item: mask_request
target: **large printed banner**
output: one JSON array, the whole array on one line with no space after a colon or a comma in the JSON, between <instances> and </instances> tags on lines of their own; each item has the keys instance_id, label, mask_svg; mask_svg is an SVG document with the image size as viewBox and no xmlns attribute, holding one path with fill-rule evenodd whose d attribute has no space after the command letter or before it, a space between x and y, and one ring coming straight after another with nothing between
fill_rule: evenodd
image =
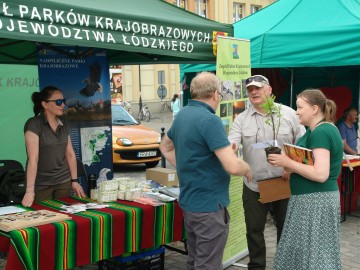
<instances>
[{"instance_id":1,"label":"large printed banner","mask_svg":"<svg viewBox=\"0 0 360 270\"><path fill-rule=\"evenodd\" d=\"M249 77L251 73L250 64L250 42L247 40L241 40L232 38L218 37L218 43L216 69L216 74L221 80L221 92L223 99L218 109L217 113L222 120L228 134L233 121L238 114L245 110L248 102L246 89L244 83L245 79ZM230 198L231 202L228 208L231 217L229 237L225 249L223 261L224 268L231 265L248 254L246 238L246 228L244 218L244 213L242 203L242 177L232 176L230 186Z\"/></svg>"},{"instance_id":2,"label":"large printed banner","mask_svg":"<svg viewBox=\"0 0 360 270\"><path fill-rule=\"evenodd\" d=\"M76 156L82 160L88 174L94 174L98 177L101 169L108 168L113 172L112 157L111 107L110 92L109 69L106 53L100 53L82 58L74 59L48 49L40 48L39 55L39 79L40 89L46 86L51 85L58 87L63 91L64 97L66 99L65 116L70 125L70 134ZM73 50L80 51L86 51L86 48L72 47L61 47L61 51L69 52L70 54ZM112 172L106 176L110 179L113 177Z\"/></svg>"},{"instance_id":3,"label":"large printed banner","mask_svg":"<svg viewBox=\"0 0 360 270\"><path fill-rule=\"evenodd\" d=\"M55 44L65 44L73 46L82 46L150 54L202 60L213 60L212 48L215 42L216 35L220 33L233 35L233 26L211 21L161 1L135 0L107 0L105 5L102 1L23 1L13 1L0 2L0 37L10 39L25 40ZM132 55L127 61L134 62L130 60L135 58L139 61L145 61L143 56L136 57ZM157 62L157 56L152 60ZM32 56L26 55L26 59Z\"/></svg>"},{"instance_id":4,"label":"large printed banner","mask_svg":"<svg viewBox=\"0 0 360 270\"><path fill-rule=\"evenodd\" d=\"M39 91L38 71L36 66L22 65L0 65L0 126L1 130L0 135L0 143L1 147L0 154L0 160L12 159L21 162L25 169L25 167L27 158L23 130L26 120L34 115L33 110L33 104L31 100L32 93Z\"/></svg>"}]
</instances>

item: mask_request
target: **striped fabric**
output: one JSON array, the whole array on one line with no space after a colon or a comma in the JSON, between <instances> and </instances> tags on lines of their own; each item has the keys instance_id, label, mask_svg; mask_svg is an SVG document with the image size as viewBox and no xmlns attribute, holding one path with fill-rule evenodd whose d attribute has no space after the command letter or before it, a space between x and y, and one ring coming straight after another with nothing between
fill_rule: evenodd
<instances>
[{"instance_id":1,"label":"striped fabric","mask_svg":"<svg viewBox=\"0 0 360 270\"><path fill-rule=\"evenodd\" d=\"M71 215L71 220L11 231L7 233L0 231L0 251L8 252L8 258L6 269L25 269L29 270L68 269L127 253L139 251L143 249L155 247L168 243L185 239L185 233L182 212L177 202L155 207L127 201L109 202L109 208L90 210ZM32 208L28 208L29 211L44 209L55 211L60 211L62 205L69 205L79 203L94 202L87 198L66 197L59 200L44 201L34 204Z\"/></svg>"}]
</instances>

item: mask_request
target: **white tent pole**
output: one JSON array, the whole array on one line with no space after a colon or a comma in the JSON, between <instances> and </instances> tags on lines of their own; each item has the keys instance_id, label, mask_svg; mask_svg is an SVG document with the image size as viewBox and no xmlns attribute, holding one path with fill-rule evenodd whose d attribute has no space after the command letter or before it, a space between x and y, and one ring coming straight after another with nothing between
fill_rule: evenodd
<instances>
[{"instance_id":1,"label":"white tent pole","mask_svg":"<svg viewBox=\"0 0 360 270\"><path fill-rule=\"evenodd\" d=\"M291 79L290 94L290 106L292 109L293 97L293 84L294 74L294 70L292 67L291 72Z\"/></svg>"}]
</instances>

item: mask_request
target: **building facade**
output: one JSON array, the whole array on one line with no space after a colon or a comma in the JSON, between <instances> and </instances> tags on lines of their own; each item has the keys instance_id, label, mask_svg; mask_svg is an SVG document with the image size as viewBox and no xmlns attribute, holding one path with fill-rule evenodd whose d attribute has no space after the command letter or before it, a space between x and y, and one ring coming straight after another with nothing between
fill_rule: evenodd
<instances>
[{"instance_id":1,"label":"building facade","mask_svg":"<svg viewBox=\"0 0 360 270\"><path fill-rule=\"evenodd\" d=\"M163 100L169 103L175 93L179 94L180 90L180 73L178 64L155 64L153 65L139 65L123 66L116 72L122 72L122 96L123 100L131 103L134 116L139 110L139 101L141 96L142 103L147 105L152 113L160 112L161 106L161 101L158 92L163 95L167 92ZM166 0L166 2L187 10L196 14L218 22L231 24L262 9L277 0ZM116 96L116 90L113 86L112 95ZM166 91L162 90L166 87Z\"/></svg>"}]
</instances>

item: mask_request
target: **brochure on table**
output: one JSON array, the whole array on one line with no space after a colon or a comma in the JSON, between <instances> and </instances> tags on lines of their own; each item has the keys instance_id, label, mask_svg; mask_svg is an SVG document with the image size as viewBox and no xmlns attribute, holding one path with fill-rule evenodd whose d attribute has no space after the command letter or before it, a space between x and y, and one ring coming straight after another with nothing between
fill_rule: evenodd
<instances>
[{"instance_id":1,"label":"brochure on table","mask_svg":"<svg viewBox=\"0 0 360 270\"><path fill-rule=\"evenodd\" d=\"M27 211L22 208L15 206L3 206L5 207L0 207L0 216L3 215L11 214L16 213Z\"/></svg>"}]
</instances>

